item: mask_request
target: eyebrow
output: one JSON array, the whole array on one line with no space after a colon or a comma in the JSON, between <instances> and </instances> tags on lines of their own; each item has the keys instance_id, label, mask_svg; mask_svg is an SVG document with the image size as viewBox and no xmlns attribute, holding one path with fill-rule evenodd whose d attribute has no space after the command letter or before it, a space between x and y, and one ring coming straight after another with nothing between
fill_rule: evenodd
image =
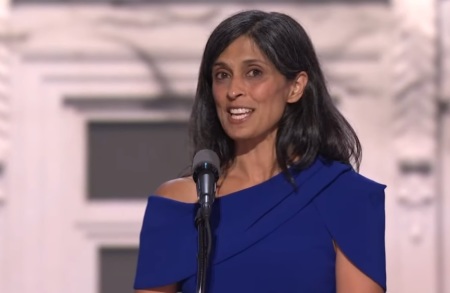
<instances>
[{"instance_id":1,"label":"eyebrow","mask_svg":"<svg viewBox=\"0 0 450 293\"><path fill-rule=\"evenodd\" d=\"M268 64L264 61L259 59L247 59L242 62L242 63L246 64L246 65L254 63L261 63L265 65ZM221 67L219 66L225 67L229 67L226 62L222 62L218 61L220 62L215 62L213 65L213 67Z\"/></svg>"}]
</instances>

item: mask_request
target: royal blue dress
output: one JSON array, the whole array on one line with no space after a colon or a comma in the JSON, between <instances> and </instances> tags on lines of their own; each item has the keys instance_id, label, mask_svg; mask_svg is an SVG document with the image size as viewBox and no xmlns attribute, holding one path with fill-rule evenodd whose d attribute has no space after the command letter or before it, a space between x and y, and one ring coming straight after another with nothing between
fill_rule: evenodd
<instances>
[{"instance_id":1,"label":"royal blue dress","mask_svg":"<svg viewBox=\"0 0 450 293\"><path fill-rule=\"evenodd\" d=\"M281 173L260 184L216 199L211 220L214 237L214 244L211 262L211 270L208 276L208 292L217 293L302 293L332 293L336 291L334 241L353 264L386 290L385 255L385 236L384 186L359 175L350 166L335 162L328 163L318 158L310 167L294 175L297 189ZM196 292L197 252L197 231L194 223L196 204L184 203L153 195L149 197L141 232L138 262L134 285L135 289L146 289L175 283L179 284L181 292L192 293Z\"/></svg>"}]
</instances>

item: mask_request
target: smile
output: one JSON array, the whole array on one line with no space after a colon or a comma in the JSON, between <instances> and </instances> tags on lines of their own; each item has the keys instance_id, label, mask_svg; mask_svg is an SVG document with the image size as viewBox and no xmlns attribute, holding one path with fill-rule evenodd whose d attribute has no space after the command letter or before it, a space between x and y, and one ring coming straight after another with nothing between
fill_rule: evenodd
<instances>
[{"instance_id":1,"label":"smile","mask_svg":"<svg viewBox=\"0 0 450 293\"><path fill-rule=\"evenodd\" d=\"M253 109L247 108L231 108L227 111L230 113L231 117L231 119L236 120L242 120L250 116L253 111Z\"/></svg>"}]
</instances>

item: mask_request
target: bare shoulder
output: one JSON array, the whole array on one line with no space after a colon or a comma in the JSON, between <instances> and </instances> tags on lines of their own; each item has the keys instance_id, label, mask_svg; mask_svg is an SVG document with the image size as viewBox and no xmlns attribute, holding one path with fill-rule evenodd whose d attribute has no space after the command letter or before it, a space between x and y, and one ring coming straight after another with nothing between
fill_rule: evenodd
<instances>
[{"instance_id":1,"label":"bare shoulder","mask_svg":"<svg viewBox=\"0 0 450 293\"><path fill-rule=\"evenodd\" d=\"M182 177L165 182L156 189L155 194L156 195L182 202L193 203L197 201L197 196L196 187L195 183L191 177Z\"/></svg>"}]
</instances>

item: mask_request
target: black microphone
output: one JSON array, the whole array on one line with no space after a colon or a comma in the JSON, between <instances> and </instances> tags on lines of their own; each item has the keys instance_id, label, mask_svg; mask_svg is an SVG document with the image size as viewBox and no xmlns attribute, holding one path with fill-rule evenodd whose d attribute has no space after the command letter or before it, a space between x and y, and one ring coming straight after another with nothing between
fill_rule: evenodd
<instances>
[{"instance_id":1,"label":"black microphone","mask_svg":"<svg viewBox=\"0 0 450 293\"><path fill-rule=\"evenodd\" d=\"M193 159L193 178L196 184L199 206L195 220L195 224L198 230L198 251L197 258L198 262L197 271L197 292L201 293L205 292L208 267L213 241L210 224L210 217L212 210L212 205L215 199L216 188L216 184L219 177L220 167L220 159L214 151L207 149L202 149L196 153Z\"/></svg>"},{"instance_id":2,"label":"black microphone","mask_svg":"<svg viewBox=\"0 0 450 293\"><path fill-rule=\"evenodd\" d=\"M196 183L198 199L200 205L205 208L210 209L215 199L216 187L216 183L220 175L220 160L218 156L214 151L207 149L202 149L196 153L193 159L193 178Z\"/></svg>"}]
</instances>

